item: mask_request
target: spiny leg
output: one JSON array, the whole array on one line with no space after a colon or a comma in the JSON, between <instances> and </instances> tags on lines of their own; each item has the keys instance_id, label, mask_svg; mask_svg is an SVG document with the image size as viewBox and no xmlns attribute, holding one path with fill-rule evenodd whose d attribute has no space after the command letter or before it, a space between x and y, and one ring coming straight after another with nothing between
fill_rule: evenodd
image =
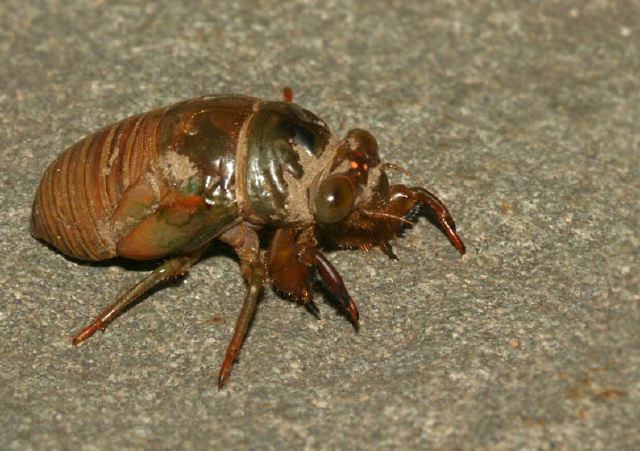
<instances>
[{"instance_id":1,"label":"spiny leg","mask_svg":"<svg viewBox=\"0 0 640 451\"><path fill-rule=\"evenodd\" d=\"M320 232L340 248L359 248L366 251L378 246L390 259L397 259L389 241L401 234L406 227L413 225L416 221L420 207L425 206L432 210L440 226L450 241L461 254L465 254L465 245L457 233L453 219L444 203L432 193L421 187L410 187L400 184L383 187L369 202L357 208L346 223L338 226L332 224L323 228Z\"/></svg>"},{"instance_id":2,"label":"spiny leg","mask_svg":"<svg viewBox=\"0 0 640 451\"><path fill-rule=\"evenodd\" d=\"M133 286L120 296L94 319L94 321L73 337L72 342L76 346L92 335L99 329L103 330L128 306L145 293L155 286L168 278L178 276L184 274L199 258L201 254L199 251L197 254L190 256L178 257L168 260Z\"/></svg>"},{"instance_id":3,"label":"spiny leg","mask_svg":"<svg viewBox=\"0 0 640 451\"><path fill-rule=\"evenodd\" d=\"M224 361L219 372L218 381L218 389L222 388L228 380L233 366L239 354L248 330L254 316L258 302L266 276L264 266L261 262L255 262L249 267L250 274L248 278L248 287L242 307L236 322L232 338L228 345Z\"/></svg>"},{"instance_id":4,"label":"spiny leg","mask_svg":"<svg viewBox=\"0 0 640 451\"><path fill-rule=\"evenodd\" d=\"M464 243L456 232L455 223L445 204L432 193L421 187L408 187L404 185L391 185L390 190L391 195L389 203L385 212L402 218L405 218L412 213L417 206L422 205L428 206L435 214L437 220L448 238L457 250L463 255L466 251ZM399 228L402 225L398 223Z\"/></svg>"},{"instance_id":5,"label":"spiny leg","mask_svg":"<svg viewBox=\"0 0 640 451\"><path fill-rule=\"evenodd\" d=\"M342 278L336 269L322 253L315 248L308 247L302 251L299 258L302 262L315 267L327 288L334 297L341 302L342 306L349 315L349 319L357 330L359 326L359 312L355 303L349 294Z\"/></svg>"},{"instance_id":6,"label":"spiny leg","mask_svg":"<svg viewBox=\"0 0 640 451\"><path fill-rule=\"evenodd\" d=\"M460 254L464 255L466 251L465 245L457 233L455 223L445 204L432 193L429 191L421 187L414 187L409 189L412 192L414 200L422 204L429 206L434 212L438 221L443 228L448 238Z\"/></svg>"},{"instance_id":7,"label":"spiny leg","mask_svg":"<svg viewBox=\"0 0 640 451\"><path fill-rule=\"evenodd\" d=\"M359 315L356 305L350 296L339 273L322 253L316 248L317 244L311 233L301 232L296 238L296 232L291 229L283 228L276 231L267 254L267 265L271 280L275 288L305 302L313 313L318 311L317 306L313 303L310 288L311 269L315 268L329 291L341 304L344 309L348 314L350 320L357 328Z\"/></svg>"},{"instance_id":8,"label":"spiny leg","mask_svg":"<svg viewBox=\"0 0 640 451\"><path fill-rule=\"evenodd\" d=\"M222 388L229 379L233 366L238 357L254 315L266 276L265 266L260 255L259 246L259 239L256 231L241 224L225 232L219 239L233 246L240 260L243 274L247 284L247 290L243 304L236 322L233 335L228 345L225 357L218 376L218 389Z\"/></svg>"},{"instance_id":9,"label":"spiny leg","mask_svg":"<svg viewBox=\"0 0 640 451\"><path fill-rule=\"evenodd\" d=\"M266 254L266 263L269 276L272 284L275 290L303 303L315 316L319 316L319 310L314 302L310 286L311 275L311 271L308 265L302 263L298 258L299 250L299 246L296 242L296 234L294 230L289 228L280 228L275 232L273 236Z\"/></svg>"}]
</instances>

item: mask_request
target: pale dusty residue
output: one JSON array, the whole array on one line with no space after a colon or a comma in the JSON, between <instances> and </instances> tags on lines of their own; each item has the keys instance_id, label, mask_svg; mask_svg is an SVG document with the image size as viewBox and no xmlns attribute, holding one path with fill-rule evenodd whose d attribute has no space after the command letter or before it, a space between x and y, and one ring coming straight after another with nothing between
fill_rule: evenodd
<instances>
[{"instance_id":1,"label":"pale dusty residue","mask_svg":"<svg viewBox=\"0 0 640 451\"><path fill-rule=\"evenodd\" d=\"M157 202L159 202L161 198L161 194L160 185L157 179L156 171L154 169L153 164L151 167L152 169L144 175L144 180L152 189L154 193Z\"/></svg>"},{"instance_id":2,"label":"pale dusty residue","mask_svg":"<svg viewBox=\"0 0 640 451\"><path fill-rule=\"evenodd\" d=\"M110 149L110 154L106 166L102 168L101 172L104 177L109 176L113 165L116 161L120 153L120 147L116 144L112 149L110 143L112 143L114 139L116 132L117 126L112 126L109 131L107 138L105 141L105 145L104 149ZM85 139L89 140L95 137L95 134Z\"/></svg>"},{"instance_id":3,"label":"pale dusty residue","mask_svg":"<svg viewBox=\"0 0 640 451\"><path fill-rule=\"evenodd\" d=\"M99 220L96 225L98 234L102 240L105 247L110 255L116 255L116 243L117 239L116 234L116 230L111 226L111 222L108 220Z\"/></svg>"},{"instance_id":4,"label":"pale dusty residue","mask_svg":"<svg viewBox=\"0 0 640 451\"><path fill-rule=\"evenodd\" d=\"M173 185L182 186L192 177L198 175L198 171L196 167L187 156L179 154L175 152L165 152L158 160L157 165L165 178Z\"/></svg>"},{"instance_id":5,"label":"pale dusty residue","mask_svg":"<svg viewBox=\"0 0 640 451\"><path fill-rule=\"evenodd\" d=\"M294 149L300 157L300 163L303 169L303 176L299 179L294 178L289 172L285 171L284 176L288 186L287 204L288 220L291 222L310 225L315 222L309 199L314 197L320 183L326 176L330 168L337 150L340 141L337 136L332 135L325 149L319 158L308 154L305 149L294 145Z\"/></svg>"},{"instance_id":6,"label":"pale dusty residue","mask_svg":"<svg viewBox=\"0 0 640 451\"><path fill-rule=\"evenodd\" d=\"M246 201L245 196L247 184L247 160L248 134L249 128L253 121L255 114L259 109L263 103L261 100L257 100L252 107L253 113L246 118L240 129L238 136L238 143L236 148L235 187L234 187L239 211L243 214L246 213L245 209Z\"/></svg>"},{"instance_id":7,"label":"pale dusty residue","mask_svg":"<svg viewBox=\"0 0 640 451\"><path fill-rule=\"evenodd\" d=\"M128 208L133 205L126 199L136 190L142 187L148 192L153 193L154 201L147 207L146 215L154 214L170 186L181 186L186 183L190 177L197 174L197 170L188 157L171 152L167 152L162 156L150 164L148 170L133 184L125 191L115 212L108 221L102 221L98 226L98 230L101 236L109 245L115 249L119 240L133 229L141 220L140 216L118 215L118 208ZM116 215L120 220L114 220Z\"/></svg>"}]
</instances>

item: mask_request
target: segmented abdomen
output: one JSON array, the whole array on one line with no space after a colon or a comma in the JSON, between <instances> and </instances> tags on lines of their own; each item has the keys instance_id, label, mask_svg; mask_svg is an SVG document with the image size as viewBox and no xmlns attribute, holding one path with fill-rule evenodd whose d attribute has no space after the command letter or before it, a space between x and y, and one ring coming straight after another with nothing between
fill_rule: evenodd
<instances>
[{"instance_id":1,"label":"segmented abdomen","mask_svg":"<svg viewBox=\"0 0 640 451\"><path fill-rule=\"evenodd\" d=\"M42 179L33 204L31 222L32 235L48 242L65 254L83 260L100 260L115 257L117 238L110 220L125 190L148 170L150 163L160 154L159 132L167 109L163 108L140 115L133 116L96 132L77 142L61 154L47 169Z\"/></svg>"}]
</instances>

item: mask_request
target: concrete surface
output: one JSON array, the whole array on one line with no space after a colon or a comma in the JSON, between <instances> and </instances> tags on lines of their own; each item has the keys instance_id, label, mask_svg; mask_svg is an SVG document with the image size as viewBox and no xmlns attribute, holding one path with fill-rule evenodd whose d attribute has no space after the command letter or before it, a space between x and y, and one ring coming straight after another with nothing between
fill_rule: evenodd
<instances>
[{"instance_id":1,"label":"concrete surface","mask_svg":"<svg viewBox=\"0 0 640 451\"><path fill-rule=\"evenodd\" d=\"M640 280L639 276L640 122L640 6L639 2L349 1L154 2L142 7L107 1L78 2L6 0L0 4L1 239L0 308L0 449L175 449L375 448L506 449L590 448L631 449L640 447ZM132 113L206 93L240 92L278 99L283 86L292 85L297 101L323 117L340 133L353 126L368 127L379 139L385 158L413 170L449 204L470 252L462 260L439 232L425 220L395 244L400 261L389 261L381 253L339 252L331 254L361 309L362 325L359 334L326 302L321 302L322 320L267 292L228 388L219 393L214 383L244 290L234 260L217 254L198 265L184 282L159 290L80 348L72 348L69 338L119 292L152 267L122 263L76 264L29 237L30 203L42 171L59 151L90 131Z\"/></svg>"}]
</instances>

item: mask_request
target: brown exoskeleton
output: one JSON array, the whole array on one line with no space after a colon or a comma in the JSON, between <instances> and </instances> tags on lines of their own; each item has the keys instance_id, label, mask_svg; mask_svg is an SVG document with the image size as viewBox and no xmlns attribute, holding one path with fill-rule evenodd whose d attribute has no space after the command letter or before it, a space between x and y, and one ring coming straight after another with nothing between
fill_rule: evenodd
<instances>
[{"instance_id":1,"label":"brown exoskeleton","mask_svg":"<svg viewBox=\"0 0 640 451\"><path fill-rule=\"evenodd\" d=\"M216 239L231 245L237 254L248 289L219 374L218 386L223 387L237 358L265 281L270 281L274 288L316 310L310 286L316 273L356 327L360 315L338 272L320 251L322 243L336 247L369 249L378 246L390 257L395 257L389 241L415 221L421 207L429 207L452 244L463 254L466 250L447 208L435 195L423 188L390 183L385 170L401 168L380 161L377 142L368 131L353 128L342 140L332 134L326 124L312 113L291 102L291 91L285 88L284 103L237 95L201 97L132 117L95 132L68 148L46 170L34 201L31 220L32 234L72 257L85 260L103 260L117 256L137 260L167 259L160 266L119 297L72 339L77 345L100 329L105 329L127 306L164 279L185 274ZM268 229L272 234L266 251L260 248L260 235Z\"/></svg>"}]
</instances>

